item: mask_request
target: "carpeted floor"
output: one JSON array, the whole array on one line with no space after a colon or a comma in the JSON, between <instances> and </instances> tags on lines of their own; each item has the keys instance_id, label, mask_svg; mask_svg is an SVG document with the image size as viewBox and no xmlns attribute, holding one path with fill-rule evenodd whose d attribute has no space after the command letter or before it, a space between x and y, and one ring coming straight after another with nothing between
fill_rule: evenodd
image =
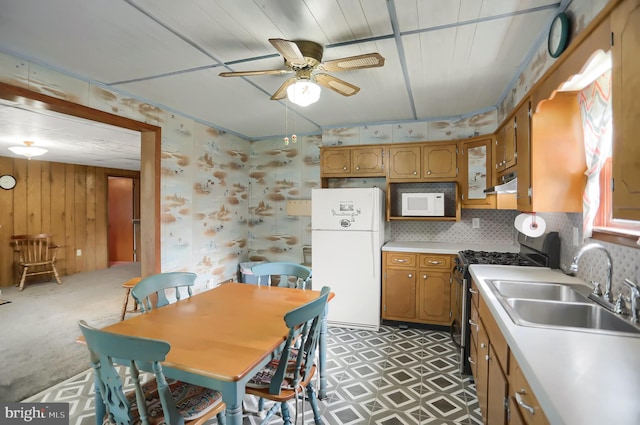
<instances>
[{"instance_id":1,"label":"carpeted floor","mask_svg":"<svg viewBox=\"0 0 640 425\"><path fill-rule=\"evenodd\" d=\"M52 282L28 284L22 293L14 287L2 287L2 299L11 302L0 306L0 402L18 402L77 374L90 368L86 347L74 342L80 333L77 323L81 318L93 326L102 327L119 320L124 293L122 283L129 279L140 275L140 263L117 264L105 270L62 277L62 286Z\"/></svg>"}]
</instances>

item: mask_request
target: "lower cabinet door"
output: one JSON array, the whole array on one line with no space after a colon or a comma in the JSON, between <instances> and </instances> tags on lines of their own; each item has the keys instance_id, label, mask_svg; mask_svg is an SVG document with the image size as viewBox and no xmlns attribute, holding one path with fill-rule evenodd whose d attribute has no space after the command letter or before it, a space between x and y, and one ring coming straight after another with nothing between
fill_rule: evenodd
<instances>
[{"instance_id":1,"label":"lower cabinet door","mask_svg":"<svg viewBox=\"0 0 640 425\"><path fill-rule=\"evenodd\" d=\"M414 320L416 317L416 274L415 270L398 269L391 269L387 268L386 270L383 288L382 313L383 319L403 321L404 320Z\"/></svg>"},{"instance_id":2,"label":"lower cabinet door","mask_svg":"<svg viewBox=\"0 0 640 425\"><path fill-rule=\"evenodd\" d=\"M488 423L492 425L505 425L507 420L507 414L505 402L508 392L508 381L502 370L492 346L490 345L489 349L488 372L487 407L487 415Z\"/></svg>"},{"instance_id":3,"label":"lower cabinet door","mask_svg":"<svg viewBox=\"0 0 640 425\"><path fill-rule=\"evenodd\" d=\"M433 324L450 325L450 272L444 272L425 270L419 270L418 291L418 320Z\"/></svg>"}]
</instances>

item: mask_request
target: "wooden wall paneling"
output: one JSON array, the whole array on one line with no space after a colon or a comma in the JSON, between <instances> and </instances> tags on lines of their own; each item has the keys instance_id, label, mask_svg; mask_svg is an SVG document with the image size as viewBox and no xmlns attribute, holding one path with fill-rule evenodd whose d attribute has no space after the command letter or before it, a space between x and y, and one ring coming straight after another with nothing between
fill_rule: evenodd
<instances>
[{"instance_id":1,"label":"wooden wall paneling","mask_svg":"<svg viewBox=\"0 0 640 425\"><path fill-rule=\"evenodd\" d=\"M86 191L86 243L85 245L86 253L82 252L85 259L85 271L96 271L96 266L97 255L96 248L96 233L99 231L96 227L96 193L95 189L96 173L96 167L86 167L86 181L85 185Z\"/></svg>"},{"instance_id":2,"label":"wooden wall paneling","mask_svg":"<svg viewBox=\"0 0 640 425\"><path fill-rule=\"evenodd\" d=\"M64 99L57 98L6 83L0 82L0 98L24 105L36 106L42 108L64 114L133 130L141 132L141 168L140 175L141 207L140 216L141 220L140 233L141 241L140 246L145 248L140 258L142 265L142 276L161 272L160 205L160 187L161 171L160 167L162 134L160 127L77 104ZM65 224L74 224L74 208L65 208ZM72 241L76 238L71 226L65 226L65 245L68 241ZM75 250L72 244L65 248L65 256L73 251L75 260ZM66 199L65 206L73 205L73 200ZM17 220L14 215L14 225L22 225ZM65 185L65 193L68 188L73 186ZM71 262L71 257L65 258ZM18 178L17 172L13 174ZM69 177L73 180L73 175Z\"/></svg>"},{"instance_id":3,"label":"wooden wall paneling","mask_svg":"<svg viewBox=\"0 0 640 425\"><path fill-rule=\"evenodd\" d=\"M65 165L60 163L51 163L50 170L50 191L52 195L50 198L50 220L51 232L53 235L53 242L61 247L57 251L56 267L60 275L68 275L67 270L66 231L66 219L65 198Z\"/></svg>"},{"instance_id":4,"label":"wooden wall paneling","mask_svg":"<svg viewBox=\"0 0 640 425\"><path fill-rule=\"evenodd\" d=\"M86 227L86 166L76 165L75 168L74 195L74 207L75 221L74 225L75 243L74 247L76 256L75 273L82 272L86 266L86 259L87 251L86 240L87 240ZM77 256L78 250L81 250L81 255Z\"/></svg>"},{"instance_id":5,"label":"wooden wall paneling","mask_svg":"<svg viewBox=\"0 0 640 425\"><path fill-rule=\"evenodd\" d=\"M14 175L17 181L16 186L13 190L14 194L13 201L13 234L15 235L28 234L27 217L28 212L27 207L27 193L28 183L27 160L17 159L14 162Z\"/></svg>"},{"instance_id":6,"label":"wooden wall paneling","mask_svg":"<svg viewBox=\"0 0 640 425\"><path fill-rule=\"evenodd\" d=\"M64 192L65 206L65 242L66 274L74 274L76 269L75 240L75 223L76 219L75 206L75 165L71 164L65 164L65 188Z\"/></svg>"},{"instance_id":7,"label":"wooden wall paneling","mask_svg":"<svg viewBox=\"0 0 640 425\"><path fill-rule=\"evenodd\" d=\"M13 265L14 259L13 254L13 250L10 244L10 238L13 233L13 220L12 216L13 208L13 198L15 190L4 190L0 189L0 217L0 286L9 286L14 283L13 276ZM13 166L13 162L11 158L4 157L0 157L0 175L7 174L14 175Z\"/></svg>"},{"instance_id":8,"label":"wooden wall paneling","mask_svg":"<svg viewBox=\"0 0 640 425\"><path fill-rule=\"evenodd\" d=\"M27 230L28 234L38 234L43 233L47 230L42 228L42 192L41 188L42 176L41 162L36 160L27 160L27 203L26 207L27 211Z\"/></svg>"},{"instance_id":9,"label":"wooden wall paneling","mask_svg":"<svg viewBox=\"0 0 640 425\"><path fill-rule=\"evenodd\" d=\"M95 189L95 265L98 270L104 269L108 267L107 234L108 230L107 207L107 189L108 169L96 168Z\"/></svg>"},{"instance_id":10,"label":"wooden wall paneling","mask_svg":"<svg viewBox=\"0 0 640 425\"><path fill-rule=\"evenodd\" d=\"M42 212L41 225L43 230L47 233L53 233L53 229L51 226L51 174L50 176L52 162L41 161L41 208Z\"/></svg>"}]
</instances>

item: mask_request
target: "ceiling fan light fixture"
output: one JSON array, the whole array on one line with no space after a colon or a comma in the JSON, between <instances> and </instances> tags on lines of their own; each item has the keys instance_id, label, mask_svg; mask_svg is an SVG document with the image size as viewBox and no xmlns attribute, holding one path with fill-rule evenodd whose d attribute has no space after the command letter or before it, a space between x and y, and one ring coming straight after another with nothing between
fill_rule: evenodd
<instances>
[{"instance_id":1,"label":"ceiling fan light fixture","mask_svg":"<svg viewBox=\"0 0 640 425\"><path fill-rule=\"evenodd\" d=\"M17 146L9 147L9 150L18 155L21 155L27 157L27 159L31 159L33 157L42 155L48 151L45 149L33 146L34 142L30 141L25 141L24 144L26 146Z\"/></svg>"},{"instance_id":2,"label":"ceiling fan light fixture","mask_svg":"<svg viewBox=\"0 0 640 425\"><path fill-rule=\"evenodd\" d=\"M316 102L319 100L321 90L319 85L312 81L308 80L300 80L287 87L287 96L290 101L300 106L304 107Z\"/></svg>"}]
</instances>

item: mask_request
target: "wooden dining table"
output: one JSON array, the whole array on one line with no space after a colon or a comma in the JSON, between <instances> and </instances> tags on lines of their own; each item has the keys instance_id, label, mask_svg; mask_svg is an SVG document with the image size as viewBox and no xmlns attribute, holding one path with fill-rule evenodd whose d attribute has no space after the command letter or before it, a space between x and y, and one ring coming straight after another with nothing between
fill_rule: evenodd
<instances>
[{"instance_id":1,"label":"wooden dining table","mask_svg":"<svg viewBox=\"0 0 640 425\"><path fill-rule=\"evenodd\" d=\"M231 425L242 425L242 402L247 381L266 364L287 338L288 329L282 317L289 311L320 296L318 291L234 283L228 283L207 291L106 327L101 330L119 334L163 340L169 342L171 349L162 365L165 376L221 391L223 400L226 404L227 423ZM319 398L326 397L325 359L326 355L326 314L322 326L319 347L319 369L320 379ZM96 395L96 423L101 423L105 412L103 403L97 390Z\"/></svg>"}]
</instances>

